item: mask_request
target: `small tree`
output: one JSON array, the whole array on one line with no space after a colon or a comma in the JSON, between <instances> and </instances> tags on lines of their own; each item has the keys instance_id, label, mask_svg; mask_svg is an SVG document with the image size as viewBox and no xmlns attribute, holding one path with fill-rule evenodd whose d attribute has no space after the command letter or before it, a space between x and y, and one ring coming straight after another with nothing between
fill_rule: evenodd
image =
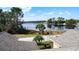
<instances>
[{"instance_id":1,"label":"small tree","mask_svg":"<svg viewBox=\"0 0 79 59\"><path fill-rule=\"evenodd\" d=\"M42 24L37 24L36 27L37 30L38 28L41 34L42 34L45 28L46 27Z\"/></svg>"},{"instance_id":2,"label":"small tree","mask_svg":"<svg viewBox=\"0 0 79 59\"><path fill-rule=\"evenodd\" d=\"M44 41L44 38L42 36L38 35L32 40L34 41L38 44L42 42L43 39Z\"/></svg>"}]
</instances>

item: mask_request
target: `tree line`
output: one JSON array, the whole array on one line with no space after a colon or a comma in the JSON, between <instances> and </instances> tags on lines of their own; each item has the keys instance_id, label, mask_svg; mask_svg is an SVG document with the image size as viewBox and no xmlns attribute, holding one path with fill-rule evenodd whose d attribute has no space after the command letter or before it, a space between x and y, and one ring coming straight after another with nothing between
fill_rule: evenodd
<instances>
[{"instance_id":1,"label":"tree line","mask_svg":"<svg viewBox=\"0 0 79 59\"><path fill-rule=\"evenodd\" d=\"M46 21L47 26L50 30L50 34L52 29L53 31L52 27L57 27L61 28L63 26L68 29L74 29L75 27L79 27L79 26L77 26L79 22L79 20L73 19L66 19L62 17L57 17L59 18L51 18ZM38 30L42 33L46 27L45 27L43 23L38 24L36 25L36 29L40 29Z\"/></svg>"}]
</instances>

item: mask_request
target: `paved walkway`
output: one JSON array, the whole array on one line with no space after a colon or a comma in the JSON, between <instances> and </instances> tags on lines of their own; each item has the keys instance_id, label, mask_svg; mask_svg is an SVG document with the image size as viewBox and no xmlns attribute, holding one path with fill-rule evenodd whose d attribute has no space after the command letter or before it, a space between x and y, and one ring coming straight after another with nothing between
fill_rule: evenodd
<instances>
[{"instance_id":1,"label":"paved walkway","mask_svg":"<svg viewBox=\"0 0 79 59\"><path fill-rule=\"evenodd\" d=\"M29 37L25 38L19 38L18 41L33 41L33 38L35 37ZM49 38L49 34L48 36L43 36L43 37L45 41L55 38L57 36L50 36Z\"/></svg>"}]
</instances>

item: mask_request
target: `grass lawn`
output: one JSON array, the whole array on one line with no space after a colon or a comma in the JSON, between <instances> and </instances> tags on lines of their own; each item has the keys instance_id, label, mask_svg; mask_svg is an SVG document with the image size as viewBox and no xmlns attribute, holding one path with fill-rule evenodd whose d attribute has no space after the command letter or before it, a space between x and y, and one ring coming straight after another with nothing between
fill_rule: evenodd
<instances>
[{"instance_id":1,"label":"grass lawn","mask_svg":"<svg viewBox=\"0 0 79 59\"><path fill-rule=\"evenodd\" d=\"M18 37L19 38L23 38L30 37L34 37L38 34L16 34L14 36Z\"/></svg>"},{"instance_id":2,"label":"grass lawn","mask_svg":"<svg viewBox=\"0 0 79 59\"><path fill-rule=\"evenodd\" d=\"M34 37L38 35L39 34L15 34L16 37L21 38L32 37ZM60 32L53 32L53 35L59 35L63 33Z\"/></svg>"}]
</instances>

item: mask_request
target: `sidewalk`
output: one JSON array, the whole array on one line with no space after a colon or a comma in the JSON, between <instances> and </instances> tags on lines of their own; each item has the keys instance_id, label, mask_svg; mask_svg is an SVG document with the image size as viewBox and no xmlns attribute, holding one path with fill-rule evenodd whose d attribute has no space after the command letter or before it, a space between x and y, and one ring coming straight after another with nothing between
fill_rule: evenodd
<instances>
[{"instance_id":1,"label":"sidewalk","mask_svg":"<svg viewBox=\"0 0 79 59\"><path fill-rule=\"evenodd\" d=\"M25 38L19 38L18 41L33 41L33 38L35 37L29 37ZM55 38L56 36L49 37L49 35L45 36L43 36L43 37L45 41Z\"/></svg>"}]
</instances>

